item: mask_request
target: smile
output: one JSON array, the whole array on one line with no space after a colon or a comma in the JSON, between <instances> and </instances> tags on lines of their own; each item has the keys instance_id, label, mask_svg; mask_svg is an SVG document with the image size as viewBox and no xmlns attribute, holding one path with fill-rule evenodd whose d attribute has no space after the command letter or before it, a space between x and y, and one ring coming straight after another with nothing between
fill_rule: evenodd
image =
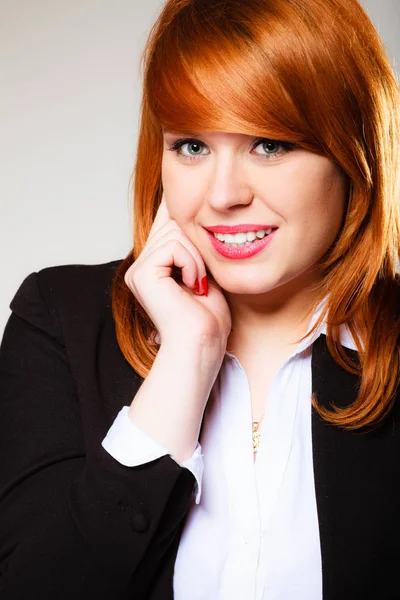
<instances>
[{"instance_id":1,"label":"smile","mask_svg":"<svg viewBox=\"0 0 400 600\"><path fill-rule=\"evenodd\" d=\"M264 250L272 241L276 235L278 228L273 229L260 230L256 232L250 231L246 233L244 232L237 234L224 234L207 232L213 247L220 255L234 260L249 258L258 254Z\"/></svg>"},{"instance_id":2,"label":"smile","mask_svg":"<svg viewBox=\"0 0 400 600\"><path fill-rule=\"evenodd\" d=\"M229 234L215 233L214 231L214 236L220 241L232 247L239 247L246 246L253 243L259 239L263 239L266 235L270 235L274 229L271 228L265 229L267 230L262 229L255 231L242 232L235 234Z\"/></svg>"}]
</instances>

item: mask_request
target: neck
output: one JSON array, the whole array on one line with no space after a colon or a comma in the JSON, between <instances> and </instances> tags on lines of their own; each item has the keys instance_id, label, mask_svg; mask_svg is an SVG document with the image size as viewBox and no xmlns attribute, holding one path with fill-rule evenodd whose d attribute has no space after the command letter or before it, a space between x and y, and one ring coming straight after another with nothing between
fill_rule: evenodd
<instances>
[{"instance_id":1,"label":"neck","mask_svg":"<svg viewBox=\"0 0 400 600\"><path fill-rule=\"evenodd\" d=\"M255 345L265 347L270 345L274 347L294 344L307 333L314 308L320 297L321 291L321 278L316 278L315 273L303 278L290 281L263 294L249 295L226 293L226 299L230 308L232 321L232 329L228 339L227 350L235 353L233 349L255 347Z\"/></svg>"}]
</instances>

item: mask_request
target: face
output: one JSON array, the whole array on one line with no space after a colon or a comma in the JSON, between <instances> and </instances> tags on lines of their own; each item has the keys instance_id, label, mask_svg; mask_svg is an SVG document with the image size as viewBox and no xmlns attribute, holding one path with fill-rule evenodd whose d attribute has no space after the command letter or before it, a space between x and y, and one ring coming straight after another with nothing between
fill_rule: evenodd
<instances>
[{"instance_id":1,"label":"face","mask_svg":"<svg viewBox=\"0 0 400 600\"><path fill-rule=\"evenodd\" d=\"M344 217L347 198L347 181L341 170L331 160L295 146L290 148L286 143L242 134L218 132L204 132L182 135L164 131L164 148L162 166L162 180L165 197L170 215L200 252L209 272L222 289L232 294L261 294L301 285L321 277L318 262L337 237ZM211 242L207 227L219 225L234 226L240 224L271 225L275 228L268 243L261 252L248 258L232 259L218 253Z\"/></svg>"}]
</instances>

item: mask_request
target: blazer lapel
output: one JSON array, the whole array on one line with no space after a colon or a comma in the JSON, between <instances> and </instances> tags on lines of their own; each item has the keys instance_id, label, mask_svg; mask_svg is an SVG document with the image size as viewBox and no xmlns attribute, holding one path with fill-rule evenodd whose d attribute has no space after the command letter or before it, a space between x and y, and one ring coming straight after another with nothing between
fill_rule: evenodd
<instances>
[{"instance_id":1,"label":"blazer lapel","mask_svg":"<svg viewBox=\"0 0 400 600\"><path fill-rule=\"evenodd\" d=\"M348 599L379 600L400 598L397 576L400 536L399 500L400 496L400 436L399 401L394 410L381 428L372 433L349 432L328 424L320 418L313 407L312 412L312 438L315 487L320 534L324 600L344 600ZM329 408L332 402L341 407L347 406L356 400L360 382L358 377L349 373L339 366L329 354L325 335L321 335L313 344L312 365L312 389L320 405ZM347 349L351 357L358 357L357 352Z\"/></svg>"}]
</instances>

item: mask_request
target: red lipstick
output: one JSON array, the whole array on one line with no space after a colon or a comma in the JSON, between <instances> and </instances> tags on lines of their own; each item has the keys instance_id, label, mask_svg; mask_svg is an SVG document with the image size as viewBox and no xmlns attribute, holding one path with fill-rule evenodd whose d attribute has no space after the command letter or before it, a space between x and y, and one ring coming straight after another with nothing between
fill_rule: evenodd
<instances>
[{"instance_id":1,"label":"red lipstick","mask_svg":"<svg viewBox=\"0 0 400 600\"><path fill-rule=\"evenodd\" d=\"M275 229L278 227L276 225L266 224L240 224L238 225L232 226L218 225L209 227L205 227L208 231L218 233L226 234L230 233L230 234L253 231L256 232L260 230Z\"/></svg>"},{"instance_id":2,"label":"red lipstick","mask_svg":"<svg viewBox=\"0 0 400 600\"><path fill-rule=\"evenodd\" d=\"M250 258L260 253L269 245L270 245L277 233L278 229L274 229L270 234L261 239L256 240L247 246L239 247L232 247L217 239L209 230L207 234L213 247L216 252L226 258L237 260Z\"/></svg>"}]
</instances>

